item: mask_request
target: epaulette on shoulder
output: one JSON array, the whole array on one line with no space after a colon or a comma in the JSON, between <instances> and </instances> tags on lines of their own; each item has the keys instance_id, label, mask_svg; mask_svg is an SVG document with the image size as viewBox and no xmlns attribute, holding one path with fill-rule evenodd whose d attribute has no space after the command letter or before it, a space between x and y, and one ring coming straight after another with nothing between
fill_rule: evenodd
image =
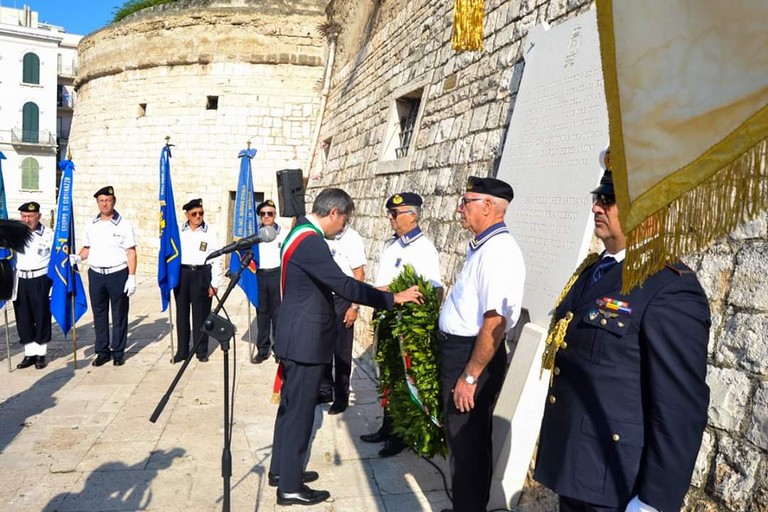
<instances>
[{"instance_id":1,"label":"epaulette on shoulder","mask_svg":"<svg viewBox=\"0 0 768 512\"><path fill-rule=\"evenodd\" d=\"M678 262L674 264L667 262L665 268L675 273L678 277L682 277L686 275L695 275L695 272L681 262Z\"/></svg>"}]
</instances>

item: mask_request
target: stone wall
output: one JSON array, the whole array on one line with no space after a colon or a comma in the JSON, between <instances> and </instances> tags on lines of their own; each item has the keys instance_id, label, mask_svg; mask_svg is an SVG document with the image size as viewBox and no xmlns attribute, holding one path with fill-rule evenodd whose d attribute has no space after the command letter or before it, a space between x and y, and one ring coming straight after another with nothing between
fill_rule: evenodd
<instances>
[{"instance_id":1,"label":"stone wall","mask_svg":"<svg viewBox=\"0 0 768 512\"><path fill-rule=\"evenodd\" d=\"M384 201L390 194L404 190L415 191L425 197L423 227L441 253L441 272L446 283L451 284L464 259L468 234L461 231L453 212L467 175L495 175L521 74L522 41L530 28L544 21L555 24L589 9L589 0L485 0L485 49L479 52L455 54L450 47L452 0L333 0L329 7L330 16L343 27L336 45L336 62L321 129L319 155L310 171L310 188L339 186L350 192L357 204L354 225L366 240L369 276L375 274L384 241L391 233L384 215ZM711 390L710 418L685 509L693 511L768 511L768 341L768 222L765 214L702 253L688 258L709 296L713 315L708 380ZM408 166L394 172L381 153L393 98L412 84L426 84L423 112ZM524 493L519 510L553 511L556 502L550 492L531 482ZM367 348L371 334L362 322L358 322L356 339Z\"/></svg>"},{"instance_id":2,"label":"stone wall","mask_svg":"<svg viewBox=\"0 0 768 512\"><path fill-rule=\"evenodd\" d=\"M74 116L70 146L77 171L74 192L75 214L81 223L97 213L92 193L106 184L114 185L118 199L117 209L133 222L138 239L139 273L155 275L158 244L158 170L160 151L168 135L175 146L171 163L177 209L192 197L203 197L207 221L217 227L221 239L231 232L231 206L239 172L238 152L249 142L259 151L253 161L254 189L268 197L277 198L275 170L305 167L319 108L318 84L322 81L325 65L325 40L316 28L325 21L323 0L283 0L270 2L241 0L237 1L188 2L142 11L86 37L79 46L80 66L77 81L79 103ZM216 97L216 109L210 102Z\"/></svg>"}]
</instances>

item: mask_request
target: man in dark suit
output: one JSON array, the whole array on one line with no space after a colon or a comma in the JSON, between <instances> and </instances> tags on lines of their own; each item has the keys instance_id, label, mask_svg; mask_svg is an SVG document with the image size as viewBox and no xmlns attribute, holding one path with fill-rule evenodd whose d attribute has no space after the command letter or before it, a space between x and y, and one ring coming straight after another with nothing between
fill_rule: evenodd
<instances>
[{"instance_id":1,"label":"man in dark suit","mask_svg":"<svg viewBox=\"0 0 768 512\"><path fill-rule=\"evenodd\" d=\"M391 309L394 304L419 301L421 297L416 286L397 294L381 291L344 274L335 262L324 238L331 239L341 232L355 209L350 195L340 189L330 188L322 191L315 200L312 213L304 217L298 217L296 225L283 243L281 281L283 299L277 325L274 351L283 364L283 381L280 404L275 423L272 457L268 476L270 485L277 485L277 504L282 505L312 505L326 500L330 495L327 491L310 489L305 484L318 478L317 472L303 471L312 431L315 407L324 366L331 363L336 339L335 315L333 293L355 303L378 308Z\"/></svg>"},{"instance_id":2,"label":"man in dark suit","mask_svg":"<svg viewBox=\"0 0 768 512\"><path fill-rule=\"evenodd\" d=\"M561 511L644 512L679 510L688 489L706 423L709 391L705 381L710 317L708 301L693 271L680 262L668 265L627 294L622 294L622 269L626 242L619 220L611 172L607 169L599 187L593 191L594 234L605 244L604 254L587 259L577 279L555 309L555 319L565 331L564 337L549 339L543 366L553 372L542 423L534 478L559 494Z\"/></svg>"}]
</instances>

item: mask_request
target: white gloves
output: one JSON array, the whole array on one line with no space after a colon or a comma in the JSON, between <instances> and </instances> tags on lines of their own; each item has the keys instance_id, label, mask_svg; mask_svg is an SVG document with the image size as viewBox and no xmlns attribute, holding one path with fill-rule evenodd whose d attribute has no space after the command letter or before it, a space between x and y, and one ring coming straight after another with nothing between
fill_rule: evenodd
<instances>
[{"instance_id":1,"label":"white gloves","mask_svg":"<svg viewBox=\"0 0 768 512\"><path fill-rule=\"evenodd\" d=\"M658 512L657 509L641 501L638 496L635 496L628 504L624 512Z\"/></svg>"},{"instance_id":2,"label":"white gloves","mask_svg":"<svg viewBox=\"0 0 768 512\"><path fill-rule=\"evenodd\" d=\"M82 260L79 254L70 254L69 256L70 264L73 265L77 265L81 264Z\"/></svg>"},{"instance_id":3,"label":"white gloves","mask_svg":"<svg viewBox=\"0 0 768 512\"><path fill-rule=\"evenodd\" d=\"M135 275L129 275L126 281L124 288L124 293L129 297L133 295L136 290L136 282Z\"/></svg>"}]
</instances>

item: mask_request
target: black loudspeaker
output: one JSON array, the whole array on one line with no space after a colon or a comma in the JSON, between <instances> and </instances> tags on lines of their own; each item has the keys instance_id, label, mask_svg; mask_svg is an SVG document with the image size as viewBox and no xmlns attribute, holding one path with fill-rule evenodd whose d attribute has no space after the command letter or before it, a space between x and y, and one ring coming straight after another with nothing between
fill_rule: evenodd
<instances>
[{"instance_id":1,"label":"black loudspeaker","mask_svg":"<svg viewBox=\"0 0 768 512\"><path fill-rule=\"evenodd\" d=\"M285 169L276 172L279 202L280 212L280 217L293 217L306 214L304 192L303 174L301 169Z\"/></svg>"}]
</instances>

